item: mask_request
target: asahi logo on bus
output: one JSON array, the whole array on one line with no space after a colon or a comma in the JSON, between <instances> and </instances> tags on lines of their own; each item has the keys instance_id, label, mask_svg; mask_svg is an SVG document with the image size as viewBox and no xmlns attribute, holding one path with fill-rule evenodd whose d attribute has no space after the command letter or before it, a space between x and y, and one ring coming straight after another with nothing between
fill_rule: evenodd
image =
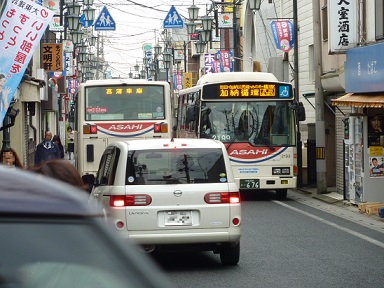
<instances>
[{"instance_id":1,"label":"asahi logo on bus","mask_svg":"<svg viewBox=\"0 0 384 288\"><path fill-rule=\"evenodd\" d=\"M112 132L135 132L153 127L154 123L156 122L148 122L144 123L142 122L139 122L135 123L128 123L130 124L124 123L97 123L98 127Z\"/></svg>"},{"instance_id":2,"label":"asahi logo on bus","mask_svg":"<svg viewBox=\"0 0 384 288\"><path fill-rule=\"evenodd\" d=\"M237 155L268 155L268 149L252 149L250 150L234 150L229 154L230 156Z\"/></svg>"},{"instance_id":3,"label":"asahi logo on bus","mask_svg":"<svg viewBox=\"0 0 384 288\"><path fill-rule=\"evenodd\" d=\"M235 161L246 160L248 164L249 160L255 160L258 162L273 158L281 154L285 149L285 147L274 147L275 149L273 151L267 147L254 147L247 143L232 143L227 150L231 160Z\"/></svg>"}]
</instances>

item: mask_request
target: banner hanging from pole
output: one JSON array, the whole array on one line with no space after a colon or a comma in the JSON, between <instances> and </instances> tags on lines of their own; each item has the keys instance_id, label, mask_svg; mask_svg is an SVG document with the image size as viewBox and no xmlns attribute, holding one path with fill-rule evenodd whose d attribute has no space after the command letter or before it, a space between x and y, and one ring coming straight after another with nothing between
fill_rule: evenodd
<instances>
[{"instance_id":1,"label":"banner hanging from pole","mask_svg":"<svg viewBox=\"0 0 384 288\"><path fill-rule=\"evenodd\" d=\"M13 96L17 89L27 67L39 43L42 36L49 24L54 14L51 10L29 0L27 5L19 5L17 1L9 1L0 19L0 75L0 126L1 126Z\"/></svg>"},{"instance_id":2,"label":"banner hanging from pole","mask_svg":"<svg viewBox=\"0 0 384 288\"><path fill-rule=\"evenodd\" d=\"M281 20L277 21L271 21L270 25L272 30L272 32L277 49L281 50L284 52L288 52L293 48L294 42L294 26L292 22L288 20Z\"/></svg>"}]
</instances>

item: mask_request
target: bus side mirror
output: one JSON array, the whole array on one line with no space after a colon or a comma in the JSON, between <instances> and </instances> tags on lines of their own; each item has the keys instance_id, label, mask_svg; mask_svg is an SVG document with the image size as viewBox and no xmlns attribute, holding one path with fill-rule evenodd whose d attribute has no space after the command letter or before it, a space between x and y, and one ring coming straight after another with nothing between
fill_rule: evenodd
<instances>
[{"instance_id":1,"label":"bus side mirror","mask_svg":"<svg viewBox=\"0 0 384 288\"><path fill-rule=\"evenodd\" d=\"M299 102L298 104L297 111L298 121L305 121L306 119L306 114L305 109L302 102Z\"/></svg>"},{"instance_id":2,"label":"bus side mirror","mask_svg":"<svg viewBox=\"0 0 384 288\"><path fill-rule=\"evenodd\" d=\"M189 106L187 107L186 116L186 120L187 122L191 122L197 120L195 119L196 117L196 109L195 107L197 106Z\"/></svg>"},{"instance_id":3,"label":"bus side mirror","mask_svg":"<svg viewBox=\"0 0 384 288\"><path fill-rule=\"evenodd\" d=\"M297 102L291 105L290 106L291 109L296 110L297 120L300 121L305 121L306 119L305 109L302 102Z\"/></svg>"}]
</instances>

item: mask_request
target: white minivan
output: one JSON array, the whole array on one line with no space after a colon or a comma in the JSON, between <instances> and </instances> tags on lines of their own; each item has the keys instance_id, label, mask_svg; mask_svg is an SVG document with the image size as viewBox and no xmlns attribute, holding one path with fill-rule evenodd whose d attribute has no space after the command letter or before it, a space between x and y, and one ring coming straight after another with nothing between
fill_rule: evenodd
<instances>
[{"instance_id":1,"label":"white minivan","mask_svg":"<svg viewBox=\"0 0 384 288\"><path fill-rule=\"evenodd\" d=\"M237 265L240 255L241 213L240 194L234 178L226 150L222 142L209 139L189 139L178 138L174 139L155 139L120 141L110 144L102 155L94 186L91 192L91 199L97 199L111 219L114 227L123 238L129 239L145 248L146 251L163 250L191 250L212 251L220 254L221 263L228 265Z\"/></svg>"}]
</instances>

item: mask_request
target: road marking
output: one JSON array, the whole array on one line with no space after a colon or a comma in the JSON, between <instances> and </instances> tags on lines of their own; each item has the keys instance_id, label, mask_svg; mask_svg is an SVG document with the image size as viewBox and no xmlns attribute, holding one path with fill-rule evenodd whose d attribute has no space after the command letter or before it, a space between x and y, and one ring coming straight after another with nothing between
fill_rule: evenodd
<instances>
[{"instance_id":1,"label":"road marking","mask_svg":"<svg viewBox=\"0 0 384 288\"><path fill-rule=\"evenodd\" d=\"M271 200L275 203L302 214L319 221L323 223L331 226L335 228L350 234L368 242L369 242L382 248L384 248L384 243L376 240L363 234L357 232L334 223L317 216L316 216L304 211L291 206L279 201L273 200Z\"/></svg>"}]
</instances>

